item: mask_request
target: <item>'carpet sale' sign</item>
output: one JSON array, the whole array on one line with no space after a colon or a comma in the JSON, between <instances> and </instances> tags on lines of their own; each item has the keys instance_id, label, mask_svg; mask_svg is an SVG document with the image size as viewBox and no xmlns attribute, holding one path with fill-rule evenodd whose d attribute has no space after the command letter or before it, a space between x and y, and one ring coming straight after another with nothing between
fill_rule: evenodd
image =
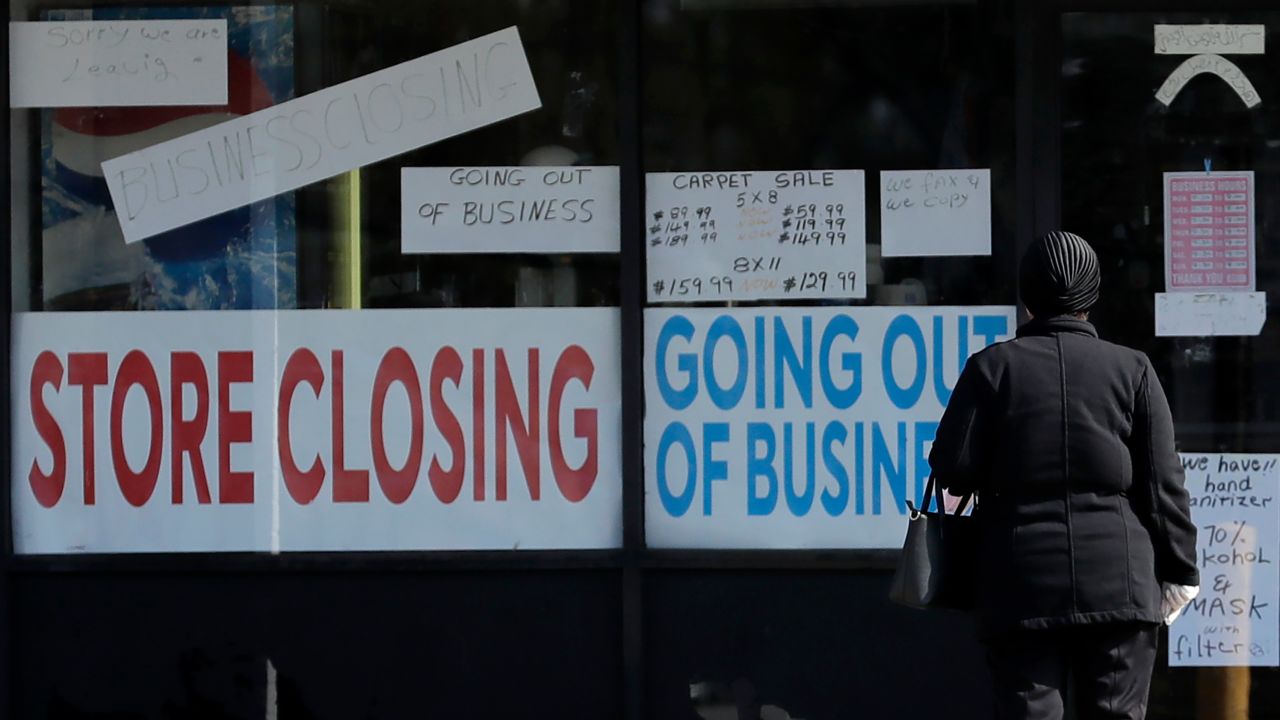
<instances>
[{"instance_id":1,"label":"'carpet sale' sign","mask_svg":"<svg viewBox=\"0 0 1280 720\"><path fill-rule=\"evenodd\" d=\"M621 541L619 322L614 309L448 310L21 314L15 317L13 343L13 501L16 550L21 553L572 548L616 547Z\"/></svg>"},{"instance_id":2,"label":"'carpet sale' sign","mask_svg":"<svg viewBox=\"0 0 1280 720\"><path fill-rule=\"evenodd\" d=\"M847 307L833 308L652 309L646 312L646 407L645 430L647 540L653 547L781 548L897 548L902 544L908 501L920 497L929 473L927 459L941 414L968 356L1010 336L1015 326L1013 307Z\"/></svg>"}]
</instances>

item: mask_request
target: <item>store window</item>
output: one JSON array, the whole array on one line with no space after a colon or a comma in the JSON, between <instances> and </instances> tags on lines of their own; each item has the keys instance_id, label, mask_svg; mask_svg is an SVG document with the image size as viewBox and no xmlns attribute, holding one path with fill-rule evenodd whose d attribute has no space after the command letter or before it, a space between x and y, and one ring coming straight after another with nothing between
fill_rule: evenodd
<instances>
[{"instance_id":1,"label":"store window","mask_svg":"<svg viewBox=\"0 0 1280 720\"><path fill-rule=\"evenodd\" d=\"M891 548L901 544L901 503L918 500L932 425L966 356L1015 328L1012 38L980 4L807 3L650 0L644 3L643 150L648 176L646 354L646 539L651 548L806 552L756 560L738 572L654 571L647 586L648 688L655 716L797 717L890 716L981 713L988 707L980 658L949 664L973 670L973 676L941 671L941 651L903 652L905 648L946 648L947 655L978 648L964 624L907 614L886 604L887 576L881 571L793 572L775 568L847 557L833 550ZM985 203L990 247L973 249L964 240L973 218L961 209L925 217L927 247L903 248L897 235L906 198L931 211L939 187L976 199L979 174L991 180ZM736 249L754 241L759 227L771 234L745 263L716 249L726 235ZM838 231L862 224L866 235L841 237ZM923 695L902 684L929 678ZM850 268L858 281L844 286Z\"/></svg>"},{"instance_id":2,"label":"store window","mask_svg":"<svg viewBox=\"0 0 1280 720\"><path fill-rule=\"evenodd\" d=\"M476 4L303 3L201 6L100 3L68 9L51 3L13 3L15 108L11 114L13 364L16 546L19 553L409 550L615 547L621 542L618 116L614 4L510 1Z\"/></svg>"},{"instance_id":3,"label":"store window","mask_svg":"<svg viewBox=\"0 0 1280 720\"><path fill-rule=\"evenodd\" d=\"M1280 407L1273 382L1279 336L1267 318L1280 276L1270 242L1280 215L1272 187L1280 176L1275 136L1280 118L1270 98L1280 92L1280 85L1263 49L1266 35L1280 27L1276 13L1206 11L1193 13L1070 13L1062 15L1061 117L1063 221L1093 242L1103 264L1102 302L1094 317L1103 336L1144 350L1151 358L1170 400L1199 532L1201 596L1168 631L1152 693L1152 713L1184 718L1259 718L1276 714L1275 571L1265 556L1275 545L1275 515L1272 471ZM1243 602L1241 614L1226 610Z\"/></svg>"}]
</instances>

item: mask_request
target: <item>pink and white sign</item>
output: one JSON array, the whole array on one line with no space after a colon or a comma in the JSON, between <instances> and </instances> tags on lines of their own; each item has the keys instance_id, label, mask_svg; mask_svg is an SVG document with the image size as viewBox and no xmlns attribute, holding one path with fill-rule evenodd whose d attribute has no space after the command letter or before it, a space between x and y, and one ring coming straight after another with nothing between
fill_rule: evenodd
<instances>
[{"instance_id":1,"label":"pink and white sign","mask_svg":"<svg viewBox=\"0 0 1280 720\"><path fill-rule=\"evenodd\" d=\"M1173 172L1164 174L1165 225L1166 231L1166 289L1170 292L1240 291L1246 292L1255 290L1255 184L1253 171L1226 172Z\"/></svg>"}]
</instances>

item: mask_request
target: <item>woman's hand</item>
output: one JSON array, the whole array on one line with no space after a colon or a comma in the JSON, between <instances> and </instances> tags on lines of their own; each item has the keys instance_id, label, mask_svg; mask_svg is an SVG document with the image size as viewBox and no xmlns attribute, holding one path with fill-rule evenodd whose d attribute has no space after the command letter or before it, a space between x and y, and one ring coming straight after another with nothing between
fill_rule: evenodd
<instances>
[{"instance_id":1,"label":"woman's hand","mask_svg":"<svg viewBox=\"0 0 1280 720\"><path fill-rule=\"evenodd\" d=\"M1199 586L1187 586L1168 583L1161 583L1162 590L1161 611L1166 625L1171 625L1181 613L1188 603L1199 594Z\"/></svg>"}]
</instances>

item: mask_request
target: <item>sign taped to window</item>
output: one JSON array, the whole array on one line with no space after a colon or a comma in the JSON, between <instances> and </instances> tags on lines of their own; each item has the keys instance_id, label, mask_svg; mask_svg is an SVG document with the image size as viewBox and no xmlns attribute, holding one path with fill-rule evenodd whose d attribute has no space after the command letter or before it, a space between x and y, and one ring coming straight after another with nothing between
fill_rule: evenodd
<instances>
[{"instance_id":1,"label":"sign taped to window","mask_svg":"<svg viewBox=\"0 0 1280 720\"><path fill-rule=\"evenodd\" d=\"M305 96L104 162L102 166L126 242L136 241L433 143L540 107L540 101L517 29L511 27Z\"/></svg>"},{"instance_id":2,"label":"sign taped to window","mask_svg":"<svg viewBox=\"0 0 1280 720\"><path fill-rule=\"evenodd\" d=\"M1165 279L1167 292L1249 292L1255 290L1255 184L1253 171L1209 172L1164 172L1165 236Z\"/></svg>"},{"instance_id":3,"label":"sign taped to window","mask_svg":"<svg viewBox=\"0 0 1280 720\"><path fill-rule=\"evenodd\" d=\"M29 313L15 315L12 368L14 393L12 491L15 550L20 553L61 553L613 548L621 542L619 314L616 308L430 309L426 310ZM406 327L430 328L429 332L403 332Z\"/></svg>"},{"instance_id":4,"label":"sign taped to window","mask_svg":"<svg viewBox=\"0 0 1280 720\"><path fill-rule=\"evenodd\" d=\"M144 20L11 22L9 26L10 54L10 106L17 108L224 105L228 100L228 28L226 19Z\"/></svg>"},{"instance_id":5,"label":"sign taped to window","mask_svg":"<svg viewBox=\"0 0 1280 720\"><path fill-rule=\"evenodd\" d=\"M862 170L804 170L775 172L723 172L649 173L646 178L646 230L648 299L652 302L688 302L729 300L860 298L867 297L866 263L865 178Z\"/></svg>"},{"instance_id":6,"label":"sign taped to window","mask_svg":"<svg viewBox=\"0 0 1280 720\"><path fill-rule=\"evenodd\" d=\"M401 216L402 252L407 253L601 253L618 252L620 229L619 170L617 166L522 166L514 167L401 168Z\"/></svg>"},{"instance_id":7,"label":"sign taped to window","mask_svg":"<svg viewBox=\"0 0 1280 720\"><path fill-rule=\"evenodd\" d=\"M899 548L905 531L908 501L918 502L929 473L927 457L941 415L969 355L1011 336L1015 326L1015 307L993 307L701 308L651 308L645 312L645 511L648 545L669 548Z\"/></svg>"},{"instance_id":8,"label":"sign taped to window","mask_svg":"<svg viewBox=\"0 0 1280 720\"><path fill-rule=\"evenodd\" d=\"M1253 454L1182 453L1182 459L1191 506L1192 519L1197 529L1197 563L1200 574L1200 592L1169 629L1168 660L1169 666L1280 666L1280 570L1275 558L1280 551L1280 507L1277 503L1277 491L1280 487L1280 454Z\"/></svg>"}]
</instances>

